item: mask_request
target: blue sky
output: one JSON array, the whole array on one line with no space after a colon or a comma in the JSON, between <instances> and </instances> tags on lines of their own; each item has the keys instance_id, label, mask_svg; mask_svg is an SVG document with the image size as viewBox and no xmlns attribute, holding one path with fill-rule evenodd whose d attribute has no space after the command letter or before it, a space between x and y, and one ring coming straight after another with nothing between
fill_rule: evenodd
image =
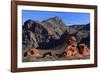
<instances>
[{"instance_id":1,"label":"blue sky","mask_svg":"<svg viewBox=\"0 0 100 73\"><path fill-rule=\"evenodd\" d=\"M23 23L27 20L29 19L41 21L52 17L57 16L61 18L64 22L65 24L70 25L79 24L77 25L82 24L86 24L90 22L90 14L89 13L85 13L73 12L59 12L45 11L39 11L27 10L23 10L22 13L22 17Z\"/></svg>"}]
</instances>

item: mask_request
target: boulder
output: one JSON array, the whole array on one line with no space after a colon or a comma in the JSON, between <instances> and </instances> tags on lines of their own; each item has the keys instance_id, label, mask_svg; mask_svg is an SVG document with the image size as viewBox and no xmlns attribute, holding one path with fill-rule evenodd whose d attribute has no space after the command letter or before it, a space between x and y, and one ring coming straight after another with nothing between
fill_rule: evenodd
<instances>
[{"instance_id":1,"label":"boulder","mask_svg":"<svg viewBox=\"0 0 100 73\"><path fill-rule=\"evenodd\" d=\"M64 51L66 54L66 56L74 56L78 53L76 45L72 44L74 45L71 45L67 46L67 47Z\"/></svg>"},{"instance_id":2,"label":"boulder","mask_svg":"<svg viewBox=\"0 0 100 73\"><path fill-rule=\"evenodd\" d=\"M88 47L84 44L80 44L79 46L79 50L80 54L82 54L84 56L89 56L90 55L90 51Z\"/></svg>"},{"instance_id":3,"label":"boulder","mask_svg":"<svg viewBox=\"0 0 100 73\"><path fill-rule=\"evenodd\" d=\"M70 58L74 58L72 59L76 58L80 58L81 56L78 51L77 46L77 42L75 41L77 41L75 37L76 36L70 36L68 42L69 40L68 45L65 49L64 52L64 56Z\"/></svg>"},{"instance_id":4,"label":"boulder","mask_svg":"<svg viewBox=\"0 0 100 73\"><path fill-rule=\"evenodd\" d=\"M36 48L32 48L28 50L24 53L24 57L41 57L41 55L39 51L40 50L34 49Z\"/></svg>"}]
</instances>

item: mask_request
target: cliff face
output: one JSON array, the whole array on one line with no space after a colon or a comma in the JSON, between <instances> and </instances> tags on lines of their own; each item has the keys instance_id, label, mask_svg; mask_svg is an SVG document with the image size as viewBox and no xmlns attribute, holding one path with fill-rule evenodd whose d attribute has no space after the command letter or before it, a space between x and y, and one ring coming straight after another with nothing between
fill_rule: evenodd
<instances>
[{"instance_id":1,"label":"cliff face","mask_svg":"<svg viewBox=\"0 0 100 73\"><path fill-rule=\"evenodd\" d=\"M25 21L23 26L22 29L23 29L22 34L22 40L23 40L22 44L23 50L25 50L29 48L33 48L31 47L35 48L46 49L51 49L64 44L67 42L67 37L72 34L74 34L76 36L78 44L79 43L86 43L87 45L91 44L89 42L90 38L89 40L90 36L89 38L90 34L90 24L82 25L77 25L69 26L65 25L65 24L61 18L60 20L60 18L56 16L42 21L41 22L32 20L27 20L26 23ZM60 48L55 48L58 49ZM82 41L83 40L85 41Z\"/></svg>"}]
</instances>

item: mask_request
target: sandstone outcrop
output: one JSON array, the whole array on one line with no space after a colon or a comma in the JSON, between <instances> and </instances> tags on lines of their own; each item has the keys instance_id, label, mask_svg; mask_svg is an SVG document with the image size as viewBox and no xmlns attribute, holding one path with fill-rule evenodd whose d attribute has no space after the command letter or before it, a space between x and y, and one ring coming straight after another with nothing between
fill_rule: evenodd
<instances>
[{"instance_id":1,"label":"sandstone outcrop","mask_svg":"<svg viewBox=\"0 0 100 73\"><path fill-rule=\"evenodd\" d=\"M88 47L84 44L80 44L79 46L79 50L80 54L82 54L84 56L89 56L90 55L90 51Z\"/></svg>"},{"instance_id":2,"label":"sandstone outcrop","mask_svg":"<svg viewBox=\"0 0 100 73\"><path fill-rule=\"evenodd\" d=\"M80 58L81 56L77 48L77 41L75 37L74 36L70 36L68 42L69 40L68 45L65 49L64 52L64 56L70 58Z\"/></svg>"},{"instance_id":3,"label":"sandstone outcrop","mask_svg":"<svg viewBox=\"0 0 100 73\"><path fill-rule=\"evenodd\" d=\"M39 51L40 50L38 50L34 48L30 48L32 49L28 49L24 54L24 57L41 57L41 55Z\"/></svg>"}]
</instances>

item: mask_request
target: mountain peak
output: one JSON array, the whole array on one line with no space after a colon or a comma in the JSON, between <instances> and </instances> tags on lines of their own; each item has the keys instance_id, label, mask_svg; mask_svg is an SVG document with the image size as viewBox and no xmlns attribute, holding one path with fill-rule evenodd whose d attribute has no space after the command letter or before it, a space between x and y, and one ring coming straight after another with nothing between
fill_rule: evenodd
<instances>
[{"instance_id":1,"label":"mountain peak","mask_svg":"<svg viewBox=\"0 0 100 73\"><path fill-rule=\"evenodd\" d=\"M55 16L53 17L52 17L42 21L42 22L53 21L57 21L61 20L60 17L56 16Z\"/></svg>"},{"instance_id":2,"label":"mountain peak","mask_svg":"<svg viewBox=\"0 0 100 73\"><path fill-rule=\"evenodd\" d=\"M58 20L62 20L59 18L61 17L55 16L53 17L51 18L53 19Z\"/></svg>"}]
</instances>

